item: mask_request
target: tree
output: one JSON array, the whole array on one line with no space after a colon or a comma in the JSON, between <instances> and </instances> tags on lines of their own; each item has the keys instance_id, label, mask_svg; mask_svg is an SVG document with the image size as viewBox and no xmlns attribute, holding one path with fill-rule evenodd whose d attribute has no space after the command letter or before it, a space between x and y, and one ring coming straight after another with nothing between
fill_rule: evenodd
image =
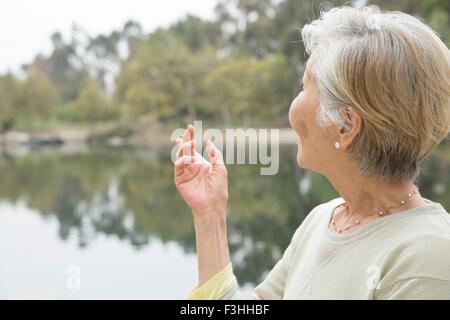
<instances>
[{"instance_id":1,"label":"tree","mask_svg":"<svg viewBox=\"0 0 450 320\"><path fill-rule=\"evenodd\" d=\"M116 119L119 117L119 108L113 104L112 101L105 96L97 82L88 76L85 80L81 88L78 99L69 106L67 111L61 115L62 117L67 120L79 122L95 122L106 121Z\"/></svg>"},{"instance_id":2,"label":"tree","mask_svg":"<svg viewBox=\"0 0 450 320\"><path fill-rule=\"evenodd\" d=\"M141 24L136 21L132 20L128 20L125 24L121 31L120 30L121 40L126 43L128 51L126 55L128 56L128 54L134 50L137 45L143 41L144 37L144 35Z\"/></svg>"},{"instance_id":3,"label":"tree","mask_svg":"<svg viewBox=\"0 0 450 320\"><path fill-rule=\"evenodd\" d=\"M234 123L226 125L241 125L260 124L264 120L272 120L282 113L287 111L290 100L290 89L291 85L290 80L293 76L294 70L287 64L285 58L279 55L260 59L248 58L234 59L218 64L207 76L204 80L205 91L209 93L207 99L216 113L219 112L223 115L225 123L232 118Z\"/></svg>"},{"instance_id":4,"label":"tree","mask_svg":"<svg viewBox=\"0 0 450 320\"><path fill-rule=\"evenodd\" d=\"M56 33L52 35L53 50L48 57L38 54L32 63L24 66L25 71L32 70L38 70L46 75L47 77L56 88L61 104L76 99L83 80L87 73L84 69L80 58L77 53L77 39L73 36L71 41L66 43L60 33ZM75 34L75 30L73 30L73 34Z\"/></svg>"},{"instance_id":5,"label":"tree","mask_svg":"<svg viewBox=\"0 0 450 320\"><path fill-rule=\"evenodd\" d=\"M18 81L14 78L12 74L8 74L0 77L0 130L2 133L10 130L14 123L17 117L17 110L16 108L18 95L19 85Z\"/></svg>"},{"instance_id":6,"label":"tree","mask_svg":"<svg viewBox=\"0 0 450 320\"><path fill-rule=\"evenodd\" d=\"M123 104L127 115L131 117L136 117L144 114L151 115L161 120L166 120L178 116L181 112L186 112L185 97L188 79L185 72L188 67L190 52L181 41L166 31L158 30L149 37L148 41L139 45L126 61L122 65L121 72L116 82L116 96L119 102Z\"/></svg>"},{"instance_id":7,"label":"tree","mask_svg":"<svg viewBox=\"0 0 450 320\"><path fill-rule=\"evenodd\" d=\"M205 46L218 45L221 34L220 26L215 22L205 21L198 17L191 15L187 15L185 18L179 21L169 28L169 31L176 35L180 40L184 42L187 47L194 53L205 47Z\"/></svg>"},{"instance_id":8,"label":"tree","mask_svg":"<svg viewBox=\"0 0 450 320\"><path fill-rule=\"evenodd\" d=\"M19 94L17 101L18 115L23 122L27 124L31 124L41 120L47 120L52 116L55 109L57 92L55 88L46 75L41 70L34 68L29 70L26 80L21 84Z\"/></svg>"},{"instance_id":9,"label":"tree","mask_svg":"<svg viewBox=\"0 0 450 320\"><path fill-rule=\"evenodd\" d=\"M108 91L113 89L109 86L113 83L111 81L116 74L120 66L119 43L121 39L121 35L115 31L108 35L109 36L101 35L90 39L86 47L86 51L83 58L85 67L91 76L95 78L103 90Z\"/></svg>"}]
</instances>

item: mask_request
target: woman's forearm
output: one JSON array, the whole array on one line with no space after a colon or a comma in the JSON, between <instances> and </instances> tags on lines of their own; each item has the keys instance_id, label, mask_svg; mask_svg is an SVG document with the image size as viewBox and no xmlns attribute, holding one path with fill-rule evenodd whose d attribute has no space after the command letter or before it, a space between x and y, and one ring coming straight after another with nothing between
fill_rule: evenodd
<instances>
[{"instance_id":1,"label":"woman's forearm","mask_svg":"<svg viewBox=\"0 0 450 320\"><path fill-rule=\"evenodd\" d=\"M195 226L198 267L199 286L201 286L216 274L228 265L230 261L227 233L226 214L226 209L221 209L205 214L199 215L195 214L194 224Z\"/></svg>"}]
</instances>

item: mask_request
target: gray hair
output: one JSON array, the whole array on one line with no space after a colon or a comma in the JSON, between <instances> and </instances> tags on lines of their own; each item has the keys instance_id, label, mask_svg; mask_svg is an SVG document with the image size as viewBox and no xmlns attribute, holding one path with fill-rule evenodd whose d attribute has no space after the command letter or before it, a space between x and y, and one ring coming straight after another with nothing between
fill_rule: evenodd
<instances>
[{"instance_id":1,"label":"gray hair","mask_svg":"<svg viewBox=\"0 0 450 320\"><path fill-rule=\"evenodd\" d=\"M381 12L375 7L367 7L360 9L348 7L338 7L322 13L320 18L304 26L302 30L303 41L308 54L319 56L320 64L315 64L313 74L319 86L321 101L317 114L317 122L322 128L332 123L345 127L347 125L341 116L342 109L346 106L352 106L360 113L363 120L361 131L347 151L358 163L361 171L385 180L408 181L417 177L421 160L441 141L445 138L450 130L450 56L448 48L432 30L416 18L401 12Z\"/></svg>"}]
</instances>

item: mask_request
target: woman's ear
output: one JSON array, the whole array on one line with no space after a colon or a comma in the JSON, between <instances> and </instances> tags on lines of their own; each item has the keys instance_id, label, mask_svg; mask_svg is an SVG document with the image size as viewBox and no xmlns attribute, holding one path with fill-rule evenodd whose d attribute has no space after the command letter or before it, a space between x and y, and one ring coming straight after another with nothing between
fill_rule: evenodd
<instances>
[{"instance_id":1,"label":"woman's ear","mask_svg":"<svg viewBox=\"0 0 450 320\"><path fill-rule=\"evenodd\" d=\"M356 136L357 136L361 129L362 122L362 118L358 111L354 107L348 106L341 111L341 115L343 119L344 123L339 132L339 137L341 148L343 150L347 149L349 145L353 142Z\"/></svg>"}]
</instances>

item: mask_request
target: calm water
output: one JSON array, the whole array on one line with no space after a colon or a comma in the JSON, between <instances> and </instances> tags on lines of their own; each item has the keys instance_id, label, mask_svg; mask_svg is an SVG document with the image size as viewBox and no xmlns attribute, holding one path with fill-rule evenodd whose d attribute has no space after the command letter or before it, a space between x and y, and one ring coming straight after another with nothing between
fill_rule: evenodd
<instances>
[{"instance_id":1,"label":"calm water","mask_svg":"<svg viewBox=\"0 0 450 320\"><path fill-rule=\"evenodd\" d=\"M13 154L3 154L0 159L0 298L130 298L171 299L184 298L196 282L195 240L191 215L173 186L172 165L168 153L160 155L124 149L97 149L69 153L58 150L44 150ZM246 293L260 281L281 256L295 229L314 206L338 195L323 177L296 167L294 148L287 148L282 150L279 174L272 176L259 176L259 166L229 166L230 184L229 237L235 272ZM450 161L438 156L431 156L424 165L424 175L419 184L425 197L443 204L446 209L450 210Z\"/></svg>"}]
</instances>

